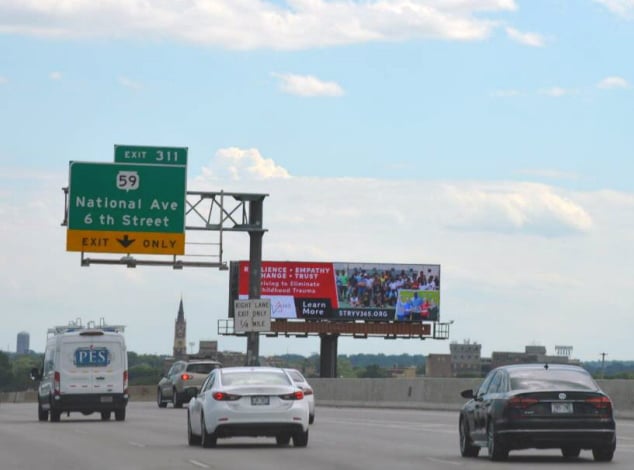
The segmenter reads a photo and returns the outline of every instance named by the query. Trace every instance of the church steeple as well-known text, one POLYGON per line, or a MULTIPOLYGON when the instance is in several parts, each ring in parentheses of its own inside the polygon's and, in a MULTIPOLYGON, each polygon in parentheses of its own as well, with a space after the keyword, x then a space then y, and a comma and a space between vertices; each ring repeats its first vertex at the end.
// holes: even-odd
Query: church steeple
POLYGON ((175 329, 174 340, 173 355, 176 360, 185 359, 187 355, 186 344, 186 323, 184 315, 184 310, 182 297, 181 297, 176 321, 175 322, 175 329))

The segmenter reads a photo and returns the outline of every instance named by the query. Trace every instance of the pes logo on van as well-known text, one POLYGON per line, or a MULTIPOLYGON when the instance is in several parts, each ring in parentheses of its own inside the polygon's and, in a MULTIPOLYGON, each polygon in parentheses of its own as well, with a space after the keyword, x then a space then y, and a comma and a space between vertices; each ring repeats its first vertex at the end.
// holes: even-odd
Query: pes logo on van
POLYGON ((77 367, 100 367, 107 366, 110 362, 109 352, 107 348, 103 347, 97 348, 93 348, 92 346, 89 348, 79 348, 75 350, 75 358, 74 362, 77 367))

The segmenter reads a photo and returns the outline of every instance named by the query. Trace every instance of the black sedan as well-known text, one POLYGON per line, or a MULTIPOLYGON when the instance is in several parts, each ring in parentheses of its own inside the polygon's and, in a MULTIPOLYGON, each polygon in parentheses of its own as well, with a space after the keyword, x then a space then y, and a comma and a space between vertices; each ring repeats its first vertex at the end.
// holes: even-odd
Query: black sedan
POLYGON ((579 366, 566 364, 518 364, 499 367, 491 371, 477 390, 463 390, 461 396, 470 400, 461 409, 459 419, 460 450, 463 457, 477 457, 481 447, 487 447, 490 460, 505 460, 511 450, 532 448, 541 449, 560 448, 564 458, 577 458, 582 449, 591 450, 595 461, 611 461, 616 447, 616 433, 612 402, 586 370, 579 366))

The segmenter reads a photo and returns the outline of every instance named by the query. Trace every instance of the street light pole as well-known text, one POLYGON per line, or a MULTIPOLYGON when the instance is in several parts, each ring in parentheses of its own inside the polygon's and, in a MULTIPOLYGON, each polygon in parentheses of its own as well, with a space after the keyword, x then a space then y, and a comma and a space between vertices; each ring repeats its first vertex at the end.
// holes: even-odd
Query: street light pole
POLYGON ((602 358, 601 371, 601 379, 604 379, 605 369, 605 356, 608 354, 604 352, 602 353, 601 354, 602 358))

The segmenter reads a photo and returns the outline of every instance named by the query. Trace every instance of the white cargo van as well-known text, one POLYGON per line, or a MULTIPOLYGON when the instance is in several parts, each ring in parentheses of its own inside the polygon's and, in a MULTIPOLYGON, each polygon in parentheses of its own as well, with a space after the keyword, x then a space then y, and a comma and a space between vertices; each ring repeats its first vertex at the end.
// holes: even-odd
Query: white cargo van
POLYGON ((91 322, 84 326, 78 321, 68 325, 49 329, 42 369, 33 369, 31 373, 32 379, 39 380, 38 393, 38 417, 40 421, 47 421, 50 413, 50 422, 58 422, 62 413, 80 412, 86 415, 100 411, 102 420, 109 420, 113 411, 117 421, 124 421, 128 399, 128 363, 127 352, 123 334, 124 326, 106 326, 102 320, 98 326, 91 322))

